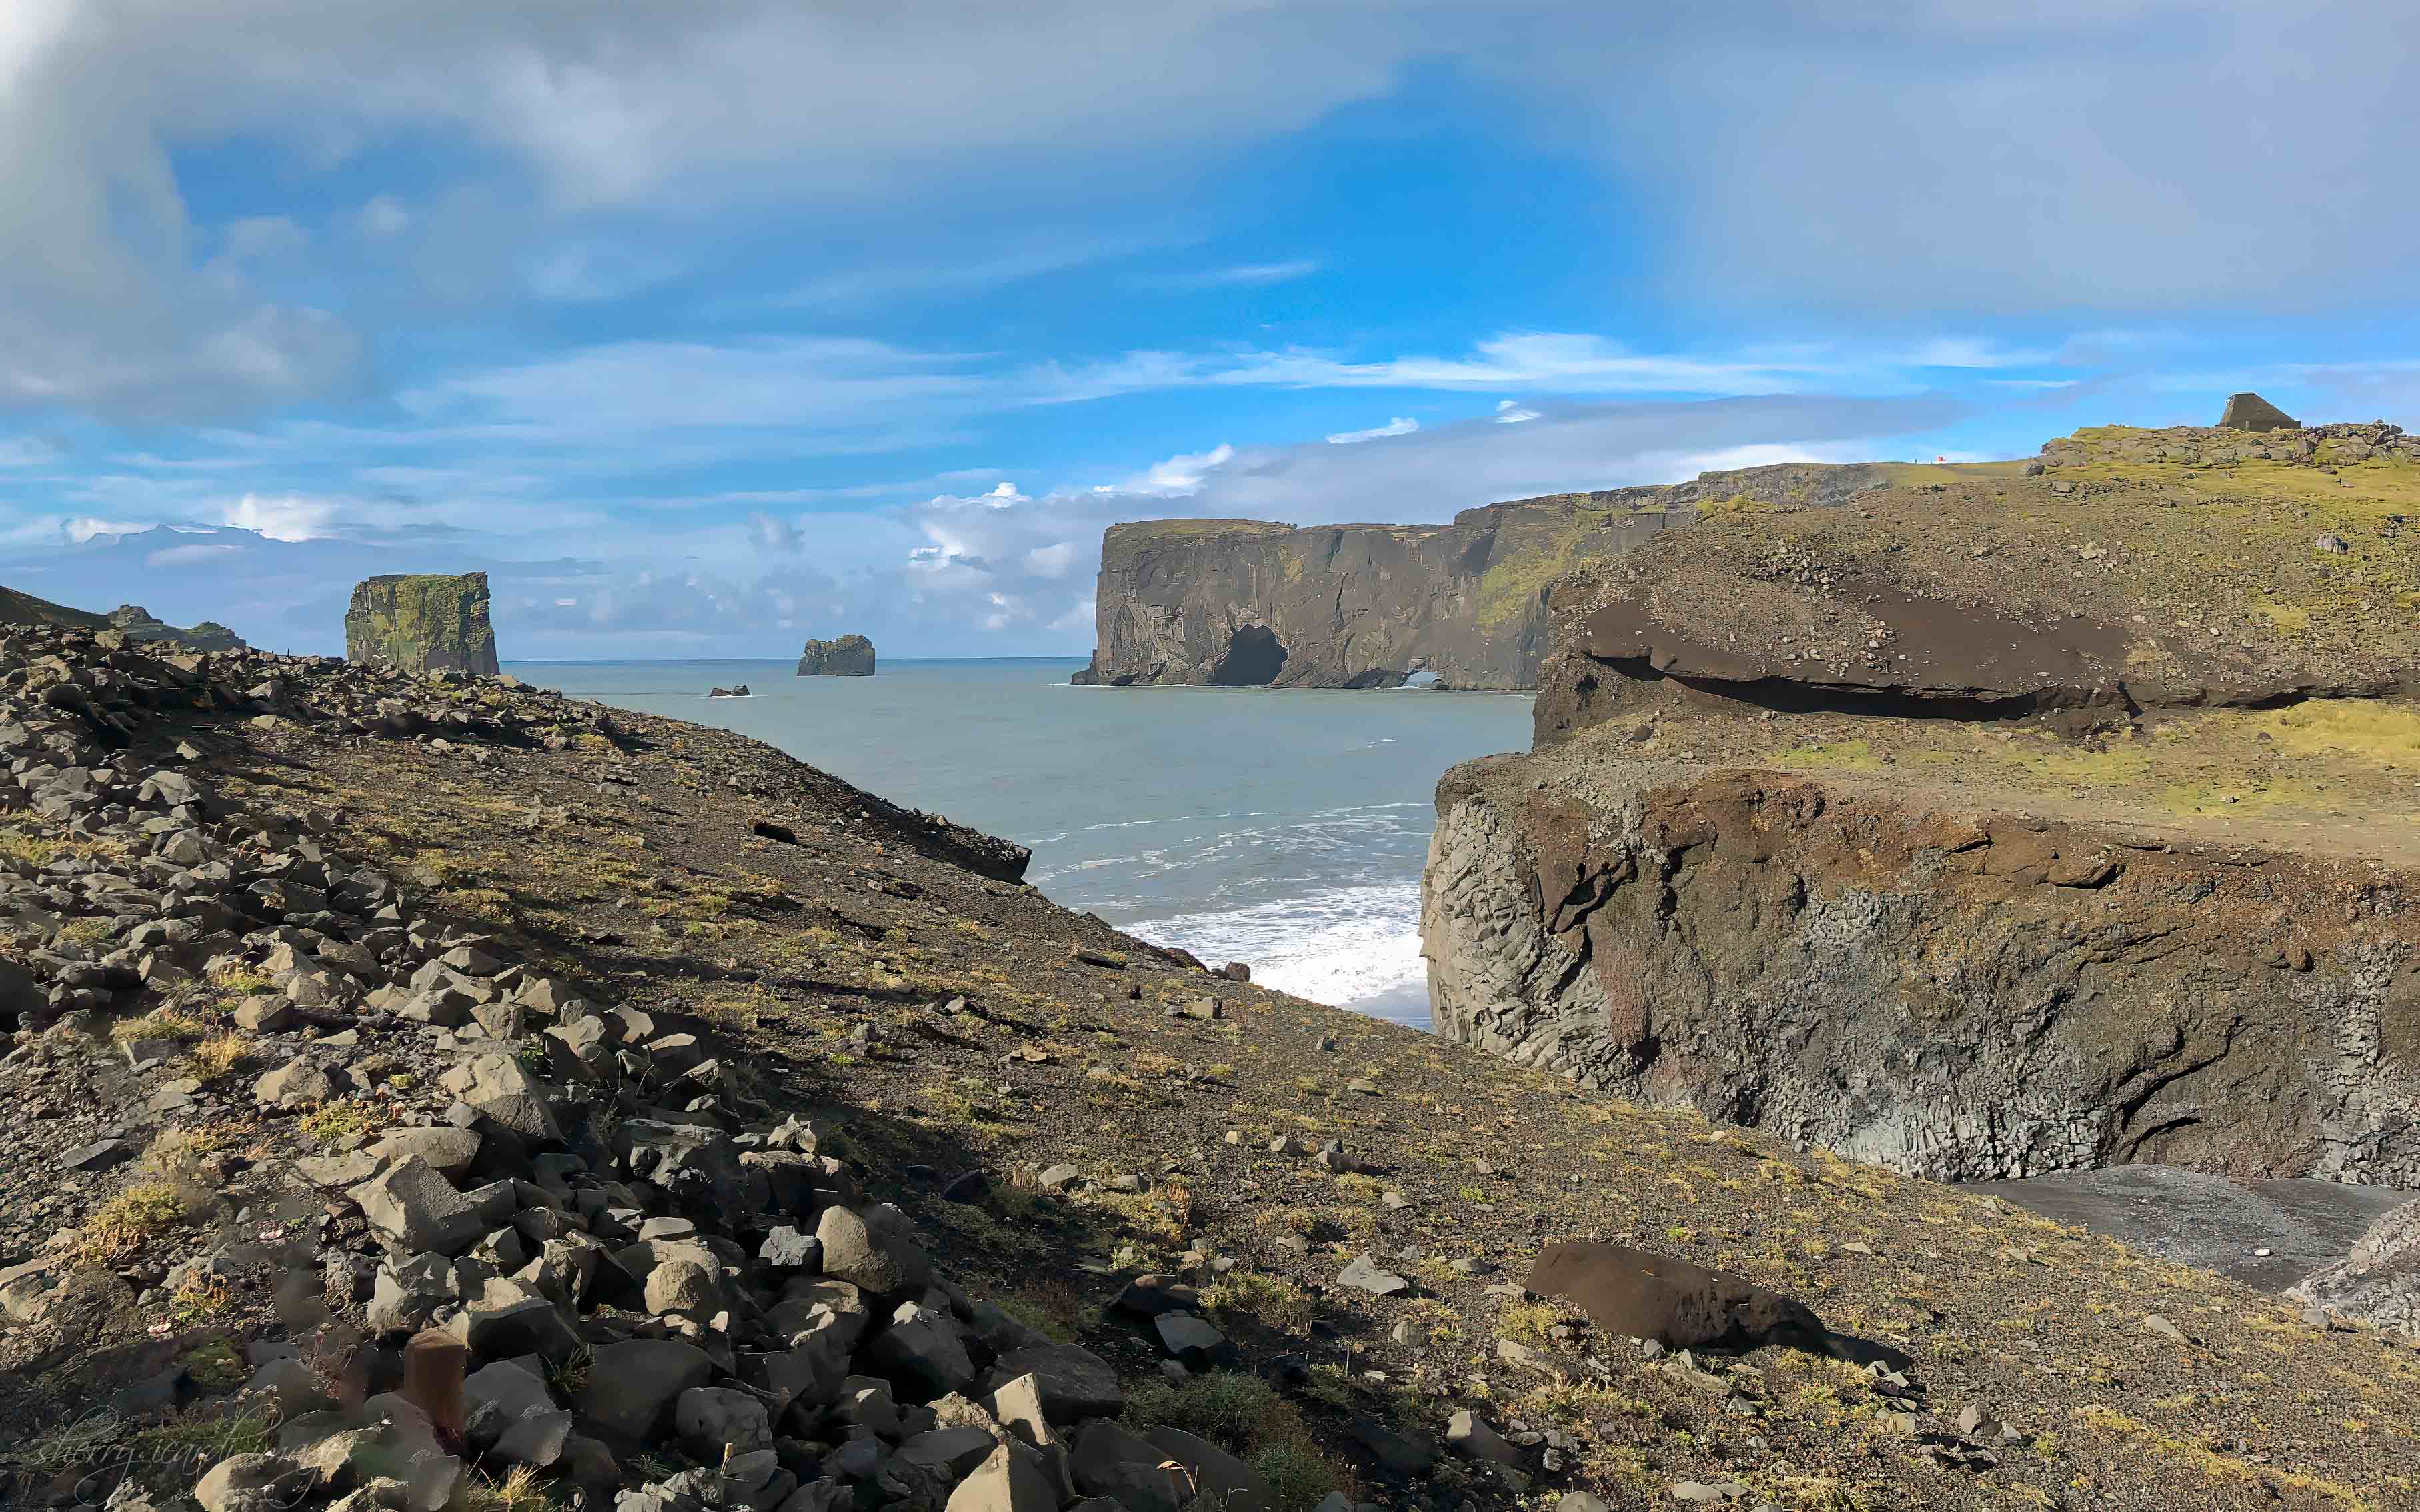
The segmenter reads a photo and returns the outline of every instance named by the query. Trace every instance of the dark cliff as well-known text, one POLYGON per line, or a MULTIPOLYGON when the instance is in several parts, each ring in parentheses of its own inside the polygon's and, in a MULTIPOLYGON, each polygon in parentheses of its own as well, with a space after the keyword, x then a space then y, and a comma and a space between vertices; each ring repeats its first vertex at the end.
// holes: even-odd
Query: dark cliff
POLYGON ((811 640, 805 642, 796 671, 796 676, 873 676, 876 669, 876 652, 870 640, 860 634, 847 634, 833 640, 811 640))
POLYGON ((1466 764, 1444 779, 1422 907, 1439 1032, 1647 1102, 1684 1104, 1935 1178, 1988 1179, 2155 1159, 2226 1171, 2412 1184, 2420 1173, 2420 861, 2408 772, 2420 753, 2420 710, 2407 701, 2420 647, 2410 607, 2420 602, 2420 449, 2388 426, 2283 432, 2096 430, 2050 444, 2039 462, 1896 469, 1847 511, 1735 510, 1556 588, 1556 635, 1538 700, 1536 752, 1466 764))
POLYGON ((1533 687, 1547 640, 1546 590, 1568 572, 1620 556, 1699 515, 1756 502, 1837 505, 1877 481, 1866 469, 1791 465, 1705 474, 1687 484, 1544 497, 1466 509, 1450 524, 1295 526, 1263 521, 1184 519, 1123 523, 1106 532, 1098 587, 1096 650, 1080 683, 1388 688, 1423 671, 1454 687, 1533 687))

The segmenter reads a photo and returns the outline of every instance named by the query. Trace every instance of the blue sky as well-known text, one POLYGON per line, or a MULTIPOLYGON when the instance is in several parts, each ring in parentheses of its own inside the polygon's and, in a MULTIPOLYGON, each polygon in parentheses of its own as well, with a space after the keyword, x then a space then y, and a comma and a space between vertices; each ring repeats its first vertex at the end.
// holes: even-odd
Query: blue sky
POLYGON ((488 569, 504 657, 784 655, 805 637, 862 630, 891 656, 1085 653, 1101 527, 1160 515, 1428 521, 1495 498, 1672 479, 1757 460, 2017 455, 2078 424, 2207 423, 2242 387, 2308 418, 2413 420, 2420 411, 2420 204, 2391 166, 2413 161, 2420 34, 2402 0, 2275 7, 2242 3, 1708 0, 1692 8, 1446 0, 1027 0, 1019 5, 521 0, 12 0, 0 10, 0 582, 86 608, 137 601, 174 622, 211 616, 276 649, 337 651, 350 582, 375 571, 488 569))

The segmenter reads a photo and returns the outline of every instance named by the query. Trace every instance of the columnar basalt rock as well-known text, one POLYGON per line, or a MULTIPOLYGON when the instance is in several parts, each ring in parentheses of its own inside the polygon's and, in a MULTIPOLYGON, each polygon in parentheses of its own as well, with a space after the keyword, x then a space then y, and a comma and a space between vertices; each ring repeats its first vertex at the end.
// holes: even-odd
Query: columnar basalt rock
POLYGON ((476 572, 463 575, 391 575, 371 578, 356 585, 346 618, 347 659, 386 666, 409 672, 454 671, 491 676, 499 672, 487 573, 476 572))
POLYGON ((868 638, 858 634, 847 634, 833 640, 811 640, 805 642, 796 671, 798 676, 873 676, 876 667, 876 648, 868 638))

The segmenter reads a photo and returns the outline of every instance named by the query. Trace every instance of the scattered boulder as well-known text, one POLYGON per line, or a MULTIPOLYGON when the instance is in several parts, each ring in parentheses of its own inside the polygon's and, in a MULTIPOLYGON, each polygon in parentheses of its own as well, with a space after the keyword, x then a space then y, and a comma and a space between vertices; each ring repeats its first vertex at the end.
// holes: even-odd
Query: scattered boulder
POLYGON ((1391 1296, 1410 1290, 1410 1283, 1403 1276, 1380 1268, 1370 1254, 1365 1253, 1353 1259, 1337 1276, 1337 1284, 1375 1296, 1391 1296))
POLYGON ((627 1339, 597 1349, 579 1403, 580 1414, 627 1440, 638 1441, 649 1438, 683 1392, 706 1383, 714 1369, 710 1358, 695 1346, 676 1339, 627 1339))
POLYGON ((886 1204, 874 1204, 860 1210, 836 1205, 824 1211, 818 1218, 815 1236, 822 1248, 822 1273, 877 1293, 890 1294, 921 1290, 931 1278, 930 1261, 906 1215, 886 1204))
POLYGON ((1524 1284, 1531 1293, 1563 1298, 1581 1307, 1603 1329, 1615 1334, 1656 1341, 1670 1349, 1714 1347, 1744 1348, 1776 1342, 1814 1347, 1828 1335, 1819 1318, 1803 1304, 1739 1277, 1682 1259, 1602 1242, 1562 1242, 1544 1248, 1524 1284))

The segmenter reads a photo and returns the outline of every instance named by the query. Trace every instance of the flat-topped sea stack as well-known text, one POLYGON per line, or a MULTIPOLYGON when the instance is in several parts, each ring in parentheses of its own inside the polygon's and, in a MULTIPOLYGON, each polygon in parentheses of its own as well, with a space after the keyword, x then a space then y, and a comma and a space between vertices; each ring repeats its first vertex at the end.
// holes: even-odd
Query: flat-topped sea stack
POLYGON ((489 588, 486 572, 458 575, 391 575, 369 578, 356 586, 346 618, 347 659, 417 673, 446 670, 493 676, 500 671, 489 610, 489 588))
POLYGON ((1931 1177, 2005 1178, 2151 1158, 2228 1172, 2420 1184, 2420 717, 2412 702, 2420 632, 2420 445, 2389 425, 2272 430, 2095 428, 2049 444, 2035 462, 1880 469, 1849 508, 1754 504, 1714 514, 1559 586, 1532 754, 1468 763, 1443 779, 1422 906, 1435 1025, 1443 1034, 1653 1103, 1681 1103, 1931 1177))
POLYGON ((858 634, 847 634, 833 640, 811 640, 805 642, 796 671, 797 676, 874 676, 876 665, 876 648, 868 638, 858 634))
POLYGON ((1421 671, 1452 687, 1510 688, 1533 687, 1547 642, 1546 589, 1559 578, 1589 563, 1617 557, 1708 510, 1722 511, 1750 499, 1811 505, 1839 501, 1878 481, 1865 470, 1786 465, 1703 474, 1689 484, 1541 497, 1465 510, 1450 524, 1295 526, 1253 520, 1175 519, 1117 524, 1105 532, 1096 601, 1096 650, 1077 682, 1102 685, 1173 684, 1292 687, 1394 687, 1421 671))

